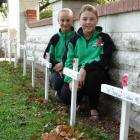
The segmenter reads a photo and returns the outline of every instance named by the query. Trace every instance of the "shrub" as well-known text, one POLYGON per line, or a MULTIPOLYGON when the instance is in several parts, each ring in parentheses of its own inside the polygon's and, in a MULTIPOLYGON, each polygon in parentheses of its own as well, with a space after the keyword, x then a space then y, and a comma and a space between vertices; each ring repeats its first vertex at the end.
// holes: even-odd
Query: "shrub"
POLYGON ((41 11, 40 14, 40 19, 49 18, 47 17, 52 17, 52 10, 44 10, 46 11, 41 11))

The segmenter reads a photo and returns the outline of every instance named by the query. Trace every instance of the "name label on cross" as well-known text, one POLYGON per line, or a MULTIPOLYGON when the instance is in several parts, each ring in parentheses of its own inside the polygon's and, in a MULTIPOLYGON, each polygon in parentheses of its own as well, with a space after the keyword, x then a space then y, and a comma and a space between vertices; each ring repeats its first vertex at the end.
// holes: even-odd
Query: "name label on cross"
POLYGON ((40 58, 38 60, 40 64, 45 65, 46 65, 47 68, 51 68, 52 66, 52 64, 48 61, 46 60, 48 59, 40 58))
POLYGON ((80 76, 79 72, 75 71, 76 70, 72 70, 70 69, 65 67, 63 70, 63 73, 68 76, 75 80, 78 80, 80 76))
POLYGON ((24 50, 26 49, 26 46, 24 45, 20 45, 20 48, 24 50))
POLYGON ((101 89, 101 91, 107 94, 111 95, 120 99, 122 99, 131 103, 138 105, 140 105, 140 94, 124 90, 124 89, 119 88, 105 84, 102 84, 101 89))

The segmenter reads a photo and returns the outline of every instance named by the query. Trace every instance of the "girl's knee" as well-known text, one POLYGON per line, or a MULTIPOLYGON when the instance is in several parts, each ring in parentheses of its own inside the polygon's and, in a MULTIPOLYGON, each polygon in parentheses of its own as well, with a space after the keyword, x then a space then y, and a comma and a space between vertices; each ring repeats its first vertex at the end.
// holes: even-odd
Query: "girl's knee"
POLYGON ((68 84, 64 84, 61 89, 61 91, 59 95, 59 97, 64 104, 70 105, 71 101, 71 92, 69 88, 68 84))

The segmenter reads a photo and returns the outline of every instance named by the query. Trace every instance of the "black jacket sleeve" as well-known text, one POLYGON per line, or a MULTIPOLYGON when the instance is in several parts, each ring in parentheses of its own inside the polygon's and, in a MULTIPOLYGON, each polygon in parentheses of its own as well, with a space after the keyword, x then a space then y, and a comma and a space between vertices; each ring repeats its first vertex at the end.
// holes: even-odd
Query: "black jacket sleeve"
MULTIPOLYGON (((47 52, 49 52, 50 48, 51 47, 55 47, 57 44, 59 40, 59 36, 60 35, 57 34, 53 35, 48 44, 47 47, 44 52, 43 58, 45 58, 47 52)), ((52 60, 51 55, 50 57, 50 62, 52 63, 52 67, 56 66, 54 65, 58 63, 59 62, 52 60)))
POLYGON ((102 33, 101 36, 102 34, 102 39, 104 43, 103 50, 103 54, 100 55, 100 61, 96 62, 96 61, 91 62, 93 63, 87 64, 86 64, 84 69, 87 71, 96 70, 108 70, 110 66, 110 64, 112 57, 113 50, 115 49, 115 46, 112 40, 108 34, 102 33))
POLYGON ((51 44, 51 39, 47 46, 44 52, 43 56, 44 60, 47 52, 48 54, 51 44))

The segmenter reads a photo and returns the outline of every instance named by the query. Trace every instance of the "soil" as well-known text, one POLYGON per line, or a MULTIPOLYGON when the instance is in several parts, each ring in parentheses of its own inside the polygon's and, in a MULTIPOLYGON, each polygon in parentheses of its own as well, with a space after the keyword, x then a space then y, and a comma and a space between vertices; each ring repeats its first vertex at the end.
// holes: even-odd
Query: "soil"
MULTIPOLYGON (((102 114, 101 113, 100 119, 99 121, 93 122, 89 121, 88 117, 87 116, 83 116, 79 117, 78 123, 82 122, 80 121, 84 122, 84 123, 94 127, 94 128, 98 128, 104 132, 110 135, 111 135, 113 140, 119 140, 120 126, 120 125, 119 121, 116 120, 106 115, 102 114)), ((128 140, 140 140, 140 133, 135 131, 134 129, 130 128, 129 129, 129 133, 128 140)), ((44 86, 44 78, 45 76, 43 71, 37 70, 36 73, 36 78, 39 82, 39 86, 44 86)), ((4 54, 1 50, 0 52, 0 56, 3 57, 4 55, 4 54)))
MULTIPOLYGON (((104 114, 100 114, 100 119, 97 121, 93 122, 89 121, 88 117, 88 113, 84 113, 86 114, 84 115, 79 114, 79 118, 78 119, 80 120, 77 120, 77 123, 83 122, 84 123, 94 127, 95 128, 97 128, 108 134, 112 136, 112 140, 119 140, 120 126, 120 122, 111 117, 104 114)), ((140 140, 140 133, 135 131, 133 128, 129 128, 129 133, 128 140, 140 140)), ((40 85, 44 85, 44 78, 45 76, 43 71, 41 71, 37 70, 36 75, 36 77, 39 81, 40 85)))

